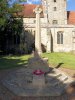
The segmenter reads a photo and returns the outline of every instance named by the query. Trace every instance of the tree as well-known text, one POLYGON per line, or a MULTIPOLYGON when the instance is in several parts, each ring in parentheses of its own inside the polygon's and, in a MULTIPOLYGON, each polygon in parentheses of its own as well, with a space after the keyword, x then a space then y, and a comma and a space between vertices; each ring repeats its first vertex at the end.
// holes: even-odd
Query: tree
POLYGON ((6 0, 0 0, 0 26, 5 24, 5 22, 7 18, 8 10, 8 6, 7 8, 8 5, 6 0))
MULTIPOLYGON (((15 4, 11 7, 10 7, 8 2, 10 1, 6 0, 0 0, 0 49, 3 51, 8 51, 6 50, 10 51, 7 49, 11 47, 10 46, 9 44, 12 43, 13 39, 14 41, 14 35, 16 35, 16 41, 17 39, 17 38, 21 32, 22 30, 22 24, 23 26, 22 21, 22 15, 20 14, 22 10, 22 6, 18 4, 15 4), (17 17, 20 17, 20 19, 15 19, 14 16, 17 17), (15 15, 16 13, 16 16, 15 15)), ((16 43, 17 45, 17 42, 16 43)))

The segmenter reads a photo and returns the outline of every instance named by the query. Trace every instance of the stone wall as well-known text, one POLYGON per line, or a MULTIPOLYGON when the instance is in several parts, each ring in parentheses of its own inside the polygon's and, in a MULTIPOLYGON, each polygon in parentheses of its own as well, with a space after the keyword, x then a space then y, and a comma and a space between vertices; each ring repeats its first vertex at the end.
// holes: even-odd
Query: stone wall
MULTIPOLYGON (((46 4, 47 8, 48 11, 46 13, 48 12, 48 16, 49 22, 52 26, 53 22, 53 20, 57 20, 57 24, 63 25, 61 24, 67 24, 67 18, 66 5, 66 0, 56 0, 56 2, 53 1, 55 0, 47 0, 47 6, 46 4)), ((44 10, 45 10, 45 9, 44 8, 44 10)))
POLYGON ((52 32, 53 42, 53 51, 56 52, 67 52, 72 51, 72 32, 73 28, 67 28, 63 27, 65 28, 56 28, 50 29, 55 32, 52 32), (57 32, 58 32, 61 31, 63 32, 63 44, 57 44, 57 32))
MULTIPOLYGON (((50 52, 54 51, 52 52, 66 52, 75 51, 75 38, 73 38, 73 31, 75 28, 75 26, 73 25, 66 25, 64 24, 66 22, 64 20, 64 23, 63 23, 64 25, 53 25, 49 24, 48 27, 46 27, 47 25, 44 18, 41 18, 41 26, 42 24, 41 29, 41 34, 40 32, 41 37, 41 41, 42 49, 45 51, 50 52), (59 32, 62 31, 63 33, 63 44, 57 44, 57 33, 59 32)), ((25 33, 26 37, 25 35, 25 39, 27 44, 27 48, 30 49, 31 49, 31 47, 35 40, 35 36, 36 32, 35 27, 36 24, 34 23, 36 23, 35 18, 24 18, 23 20, 24 24, 24 28, 26 32, 25 33)), ((67 18, 65 17, 64 16, 63 14, 63 17, 64 18, 67 18)), ((60 22, 60 19, 59 20, 60 22)))
MULTIPOLYGON (((41 37, 41 41, 42 49, 44 49, 44 51, 52 52, 50 51, 57 52, 66 52, 75 51, 75 42, 72 41, 75 41, 72 34, 73 34, 73 30, 75 29, 74 25, 50 25, 49 23, 49 29, 48 27, 44 27, 45 23, 44 25, 44 20, 45 19, 41 18, 41 22, 43 25, 43 27, 41 27, 41 34, 40 32, 41 37), (57 32, 58 32, 61 31, 63 32, 63 44, 57 44, 57 32)), ((26 37, 25 41, 26 39, 28 50, 30 48, 31 50, 31 45, 34 43, 35 39, 35 32, 36 34, 35 27, 35 23, 31 23, 35 21, 32 21, 36 19, 35 18, 31 19, 33 18, 29 19, 29 20, 26 18, 26 19, 24 19, 25 30, 26 32, 27 30, 26 35, 25 39, 26 37), (30 22, 27 22, 27 19, 29 21, 30 22)))

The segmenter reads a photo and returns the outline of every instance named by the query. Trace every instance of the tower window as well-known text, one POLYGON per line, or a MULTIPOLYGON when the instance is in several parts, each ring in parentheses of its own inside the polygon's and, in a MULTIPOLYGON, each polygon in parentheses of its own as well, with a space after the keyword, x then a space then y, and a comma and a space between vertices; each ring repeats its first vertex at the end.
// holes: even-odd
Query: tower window
POLYGON ((64 32, 61 31, 57 32, 57 44, 63 44, 63 33, 64 32))
POLYGON ((53 23, 54 24, 58 24, 58 21, 57 20, 53 20, 52 24, 53 23))
POLYGON ((56 0, 53 1, 56 2, 56 0))
POLYGON ((56 9, 58 8, 54 7, 54 11, 58 10, 56 9))

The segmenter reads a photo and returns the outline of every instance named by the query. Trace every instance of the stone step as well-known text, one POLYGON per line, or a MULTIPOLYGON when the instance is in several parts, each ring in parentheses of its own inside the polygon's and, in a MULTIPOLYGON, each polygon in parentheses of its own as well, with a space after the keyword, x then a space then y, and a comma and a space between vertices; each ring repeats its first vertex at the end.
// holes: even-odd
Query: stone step
POLYGON ((75 81, 73 79, 69 77, 66 81, 63 82, 63 84, 68 84, 66 85, 73 83, 75 81))
POLYGON ((51 73, 47 74, 47 77, 58 77, 62 75, 61 73, 51 73))
POLYGON ((60 81, 57 82, 56 86, 61 87, 61 86, 65 86, 66 84, 65 83, 68 79, 68 77, 66 76, 64 77, 60 77, 59 81, 60 79, 60 81))
POLYGON ((58 80, 63 81, 65 81, 69 78, 65 75, 61 75, 63 76, 58 77, 58 80))
POLYGON ((63 83, 61 82, 58 83, 60 84, 56 84, 54 87, 56 91, 57 88, 58 92, 60 90, 65 90, 68 86, 74 82, 75 81, 69 78, 63 81, 63 83))
POLYGON ((65 81, 69 78, 66 76, 61 76, 58 78, 54 78, 47 81, 48 82, 50 86, 55 86, 61 84, 59 83, 63 84, 64 82, 65 81))
POLYGON ((55 74, 50 74, 46 76, 46 80, 50 80, 48 81, 54 80, 54 79, 59 77, 63 75, 61 74, 57 73, 59 74, 57 74, 53 75, 55 74))

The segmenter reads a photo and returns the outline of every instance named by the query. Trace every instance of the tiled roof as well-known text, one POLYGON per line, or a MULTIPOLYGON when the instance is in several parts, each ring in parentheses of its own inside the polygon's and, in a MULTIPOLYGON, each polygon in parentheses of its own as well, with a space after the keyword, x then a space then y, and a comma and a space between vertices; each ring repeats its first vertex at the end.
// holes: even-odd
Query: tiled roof
MULTIPOLYGON (((23 6, 23 11, 22 12, 24 17, 27 18, 32 18, 36 17, 34 12, 33 11, 36 7, 37 5, 30 4, 26 4, 24 5, 23 6)), ((41 18, 44 17, 43 12, 40 14, 41 18)), ((42 5, 40 5, 40 9, 41 7, 43 9, 42 5)))
MULTIPOLYGON (((27 4, 23 5, 24 9, 23 7, 23 12, 22 13, 25 18, 34 18, 35 17, 35 13, 33 13, 33 8, 34 10, 37 5, 30 4, 27 4)), ((68 24, 73 24, 74 26, 75 22, 75 11, 67 11, 67 20, 68 24)), ((43 12, 41 14, 41 18, 44 17, 43 12)), ((40 6, 42 9, 43 11, 43 8, 41 4, 40 6)))
MULTIPOLYGON (((24 4, 23 7, 22 13, 21 11, 18 15, 22 15, 23 17, 28 18, 35 18, 36 17, 34 12, 33 11, 36 7, 38 5, 30 4, 24 4)), ((67 11, 67 20, 68 24, 72 24, 75 25, 75 11, 67 11)), ((40 14, 41 18, 43 18, 44 17, 43 12, 40 14)), ((41 5, 40 6, 40 7, 43 11, 43 6, 41 5)), ((17 14, 15 14, 16 15, 17 17, 17 14)))
POLYGON ((75 25, 75 11, 68 11, 67 14, 68 24, 70 24, 75 25))

